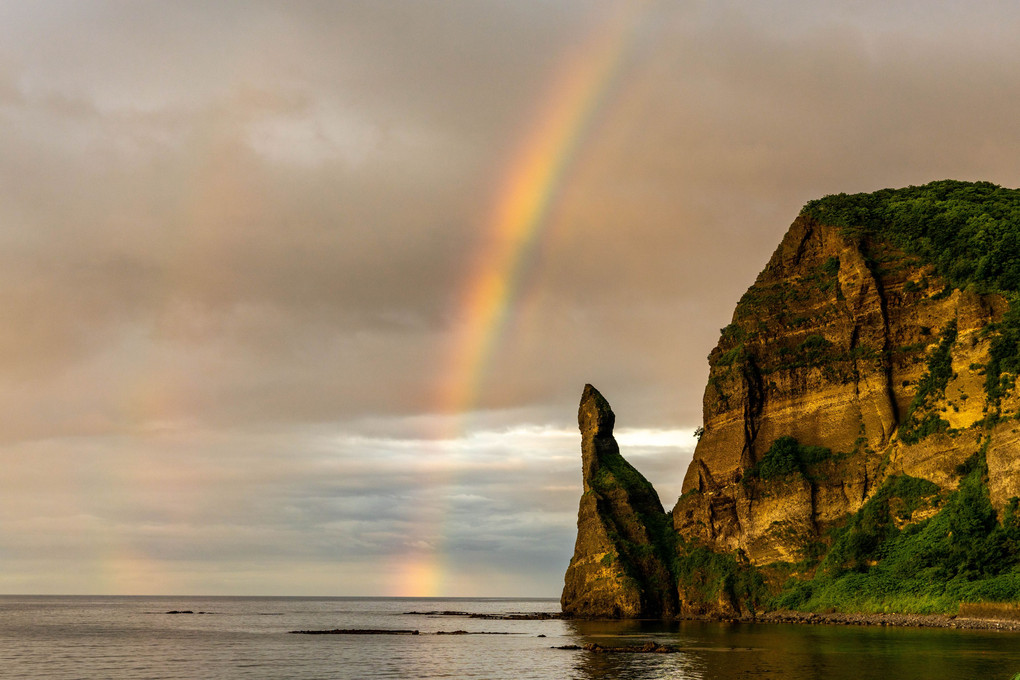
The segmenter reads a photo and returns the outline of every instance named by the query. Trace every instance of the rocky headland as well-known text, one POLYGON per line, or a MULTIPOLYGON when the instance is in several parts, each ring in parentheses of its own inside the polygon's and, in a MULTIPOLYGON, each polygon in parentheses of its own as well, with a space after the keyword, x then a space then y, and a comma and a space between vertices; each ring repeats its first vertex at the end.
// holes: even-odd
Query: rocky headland
POLYGON ((829 196, 807 204, 738 306, 711 353, 700 437, 678 501, 667 513, 650 483, 623 458, 612 435, 615 417, 603 395, 586 385, 579 408, 583 484, 574 557, 568 568, 561 602, 566 616, 759 618, 771 611, 955 615, 961 602, 1006 602, 1020 599, 1020 403, 1015 386, 1020 354, 1020 192, 985 183, 944 182, 867 194, 829 196))

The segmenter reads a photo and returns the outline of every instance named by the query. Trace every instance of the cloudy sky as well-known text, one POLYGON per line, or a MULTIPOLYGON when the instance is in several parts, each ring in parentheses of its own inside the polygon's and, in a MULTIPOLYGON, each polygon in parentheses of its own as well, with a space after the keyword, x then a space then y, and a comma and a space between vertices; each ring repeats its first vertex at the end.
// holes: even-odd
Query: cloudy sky
POLYGON ((699 424, 708 354, 736 304, 807 199, 954 178, 1020 186, 1020 6, 1013 2, 476 0, 461 2, 41 2, 0 2, 0 531, 0 593, 38 593, 557 596, 572 548, 580 478, 576 400, 590 381, 614 404, 623 452, 656 484, 667 508, 675 501, 699 424))

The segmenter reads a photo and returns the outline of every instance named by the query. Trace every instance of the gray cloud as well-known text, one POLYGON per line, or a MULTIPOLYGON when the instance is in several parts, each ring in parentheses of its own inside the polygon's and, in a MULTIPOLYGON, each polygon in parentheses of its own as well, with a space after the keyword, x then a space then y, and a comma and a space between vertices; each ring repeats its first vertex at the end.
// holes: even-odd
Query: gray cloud
MULTIPOLYGON (((1007 3, 807 3, 791 0, 771 3, 319 3, 9 3, 0 7, 0 432, 5 498, 0 504, 6 590, 13 592, 140 592, 157 581, 169 592, 394 593, 404 553, 425 560, 448 554, 446 593, 554 594, 570 547, 579 485, 575 437, 536 435, 543 428, 572 433, 577 398, 585 381, 595 383, 613 403, 621 427, 687 431, 699 424, 707 355, 735 306, 803 202, 826 193, 869 190, 951 177, 1017 185, 1020 10, 1007 3), (470 270, 488 239, 492 210, 512 159, 540 114, 553 75, 605 23, 634 17, 632 37, 557 186, 550 212, 516 277, 504 324, 484 365, 470 413, 442 414, 437 403, 470 270)), ((689 439, 668 449, 634 446, 629 453, 671 506, 688 457, 689 439)))

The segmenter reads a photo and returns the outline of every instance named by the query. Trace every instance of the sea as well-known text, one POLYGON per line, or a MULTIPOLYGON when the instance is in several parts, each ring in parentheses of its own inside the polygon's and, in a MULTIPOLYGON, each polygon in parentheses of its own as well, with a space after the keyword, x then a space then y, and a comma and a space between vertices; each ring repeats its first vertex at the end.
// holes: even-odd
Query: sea
POLYGON ((0 677, 62 679, 272 679, 483 678, 488 680, 563 679, 650 679, 731 680, 738 678, 854 680, 1009 680, 1020 671, 1020 634, 1012 632, 908 628, 643 621, 592 622, 554 619, 476 618, 468 614, 498 616, 559 611, 556 599, 449 599, 405 598, 0 596, 0 677), (593 642, 606 646, 637 645, 653 642, 680 648, 678 653, 598 653, 581 649, 556 649, 593 642), (395 634, 294 634, 289 631, 338 629, 419 631, 395 634))

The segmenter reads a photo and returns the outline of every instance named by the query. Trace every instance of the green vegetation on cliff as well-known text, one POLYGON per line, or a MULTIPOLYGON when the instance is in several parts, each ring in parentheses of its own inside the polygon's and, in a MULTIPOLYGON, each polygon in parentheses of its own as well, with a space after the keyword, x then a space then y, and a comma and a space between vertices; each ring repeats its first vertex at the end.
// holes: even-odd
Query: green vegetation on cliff
POLYGON ((1010 311, 991 331, 995 333, 990 362, 986 369, 986 391, 993 400, 1003 397, 1005 385, 1020 372, 1020 312, 1016 303, 1020 285, 1020 190, 1004 188, 991 183, 944 180, 923 185, 858 194, 836 194, 808 202, 802 212, 823 223, 842 228, 845 235, 858 239, 872 238, 886 241, 934 266, 939 275, 950 282, 950 286, 933 296, 947 295, 953 287, 983 293, 1001 293, 1010 301, 1010 311))
POLYGON ((790 436, 784 436, 775 440, 761 460, 746 471, 744 475, 744 481, 757 477, 766 480, 784 476, 797 472, 807 476, 809 468, 832 457, 832 452, 829 448, 802 445, 794 438, 790 436))
MULTIPOLYGON (((950 492, 927 480, 902 474, 889 477, 867 503, 829 533, 827 542, 805 546, 806 563, 771 565, 771 587, 761 570, 752 565, 739 553, 714 552, 708 547, 679 540, 680 552, 675 568, 681 589, 696 593, 708 601, 728 600, 745 610, 782 609, 813 611, 932 613, 955 613, 961 602, 996 602, 1020 600, 1020 499, 1013 498, 999 519, 989 499, 985 458, 987 443, 955 471, 961 476, 957 490, 950 492), (776 574, 795 574, 776 581, 776 574)), ((808 468, 833 456, 826 448, 803 446, 790 436, 778 438, 748 476, 770 479, 797 473, 808 476, 808 468)))
POLYGON ((635 579, 652 579, 654 587, 671 588, 672 584, 661 582, 666 575, 655 569, 654 564, 663 564, 672 574, 677 538, 652 484, 616 451, 603 452, 600 460, 601 466, 590 481, 592 492, 608 499, 621 494, 627 498, 634 515, 614 513, 610 537, 617 548, 617 552, 608 556, 611 560, 618 560, 625 573, 635 579))
POLYGON ((1020 190, 1006 189, 987 182, 972 183, 950 180, 944 180, 900 189, 886 189, 871 193, 830 195, 807 203, 802 211, 823 223, 843 228, 846 234, 860 237, 875 236, 889 240, 897 247, 935 265, 938 273, 960 289, 972 284, 982 292, 1019 291, 1020 284, 1020 190))
POLYGON ((991 399, 996 400, 1001 399, 1011 384, 1011 377, 1020 374, 1020 296, 1012 294, 1007 296, 1010 306, 1003 319, 990 330, 997 333, 993 339, 990 351, 990 359, 986 369, 985 389, 991 399))
POLYGON ((938 346, 929 358, 926 372, 918 383, 916 393, 900 426, 899 431, 901 440, 909 444, 917 443, 921 439, 931 434, 947 431, 950 424, 936 413, 929 411, 936 399, 944 396, 946 388, 952 376, 951 349, 957 338, 957 325, 954 319, 943 330, 942 338, 938 346))
POLYGON ((789 580, 770 606, 810 611, 955 613, 961 602, 1020 600, 1020 523, 1016 498, 1009 504, 1000 523, 988 498, 987 470, 982 449, 957 470, 963 475, 958 489, 944 496, 938 486, 928 481, 903 475, 888 478, 882 488, 832 536, 833 544, 810 581, 789 580), (925 518, 911 522, 917 512, 925 518))
POLYGON ((706 546, 695 542, 685 542, 678 538, 674 570, 680 592, 685 594, 688 602, 695 601, 717 605, 723 602, 734 615, 742 613, 752 615, 761 610, 770 597, 765 580, 760 571, 753 567, 741 552, 717 552, 706 546))

